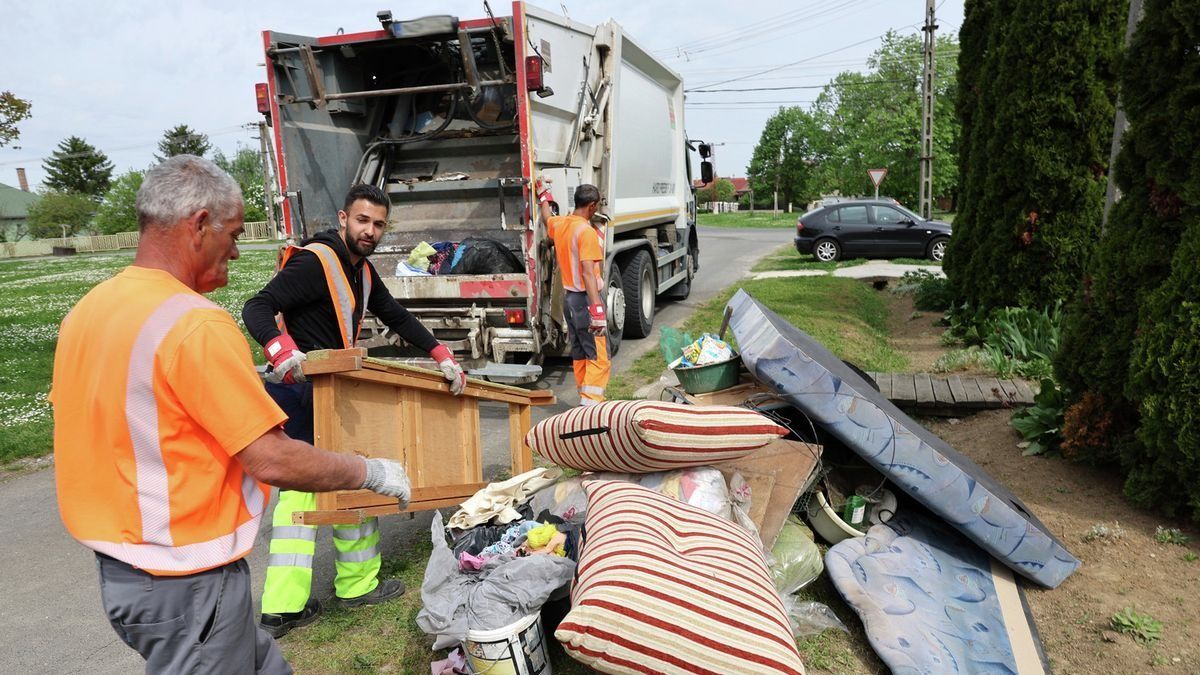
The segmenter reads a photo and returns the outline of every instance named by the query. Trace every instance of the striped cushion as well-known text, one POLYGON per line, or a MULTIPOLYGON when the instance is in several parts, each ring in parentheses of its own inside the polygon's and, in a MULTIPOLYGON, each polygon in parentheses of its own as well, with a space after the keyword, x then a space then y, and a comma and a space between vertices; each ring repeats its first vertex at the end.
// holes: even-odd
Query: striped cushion
POLYGON ((571 596, 573 606, 554 634, 573 658, 606 673, 804 673, 789 622, 756 539, 735 524, 637 485, 610 481, 588 481, 583 484, 590 500, 585 529, 587 534, 571 596))
POLYGON ((589 471, 605 471, 643 473, 707 465, 738 459, 786 434, 787 430, 755 411, 729 406, 697 406, 651 401, 609 401, 598 405, 576 408, 544 420, 533 427, 525 439, 536 452, 559 465, 589 471))

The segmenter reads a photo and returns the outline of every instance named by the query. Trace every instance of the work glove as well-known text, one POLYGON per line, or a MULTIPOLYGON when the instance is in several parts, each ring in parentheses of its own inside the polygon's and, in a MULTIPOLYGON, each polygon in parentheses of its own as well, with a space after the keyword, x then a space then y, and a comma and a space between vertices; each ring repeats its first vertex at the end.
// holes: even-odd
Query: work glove
POLYGON ((379 458, 365 458, 366 476, 360 488, 371 490, 381 495, 398 498, 401 508, 407 508, 411 495, 411 484, 404 467, 397 461, 379 458))
POLYGON ((552 181, 549 179, 540 179, 535 182, 535 191, 537 196, 537 200, 539 204, 552 201, 552 197, 549 185, 552 181))
POLYGON ((306 381, 302 371, 302 365, 306 358, 305 353, 298 350, 296 343, 288 334, 284 333, 269 341, 264 347, 264 353, 271 366, 265 377, 268 382, 277 383, 292 384, 306 381))
POLYGON ((607 320, 605 308, 604 304, 594 304, 588 306, 588 310, 590 318, 589 330, 592 334, 597 336, 604 335, 607 330, 607 320))
POLYGON ((456 362, 448 348, 440 344, 430 352, 430 356, 437 362, 438 366, 449 385, 451 393, 456 396, 461 395, 466 388, 466 375, 462 367, 456 362))

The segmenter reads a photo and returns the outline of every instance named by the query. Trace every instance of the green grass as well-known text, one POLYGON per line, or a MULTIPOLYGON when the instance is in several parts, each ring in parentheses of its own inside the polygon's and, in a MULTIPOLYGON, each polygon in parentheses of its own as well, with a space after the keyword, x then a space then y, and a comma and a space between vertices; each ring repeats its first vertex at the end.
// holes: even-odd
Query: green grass
POLYGON ((755 212, 743 211, 715 214, 702 212, 697 214, 698 225, 708 227, 735 228, 794 228, 798 217, 801 213, 789 213, 783 211, 773 216, 771 211, 756 210, 755 212))
MULTIPOLYGON (((717 333, 725 305, 738 288, 742 288, 796 326, 810 334, 838 356, 868 371, 903 372, 908 366, 908 357, 889 346, 887 324, 889 297, 856 280, 831 277, 804 277, 783 279, 749 280, 735 284, 696 310, 679 328, 696 336, 705 332, 717 333)), ((635 361, 631 369, 610 378, 608 398, 633 398, 636 391, 659 376, 666 367, 659 349, 652 349, 635 361)))
MULTIPOLYGON (((0 466, 5 466, 20 458, 42 456, 52 451, 52 413, 46 399, 49 392, 58 328, 67 311, 92 287, 114 275, 132 262, 132 256, 105 254, 72 257, 0 262, 0 292, 6 300, 0 310, 0 466)), ((210 298, 239 318, 242 304, 266 283, 274 269, 274 251, 246 251, 239 260, 231 262, 231 284, 225 288, 210 294, 210 298)))
POLYGON ((858 266, 866 263, 867 259, 855 259, 833 262, 823 262, 817 261, 810 255, 798 253, 792 244, 786 244, 761 259, 751 269, 751 273, 770 271, 819 270, 830 272, 838 268, 858 266))

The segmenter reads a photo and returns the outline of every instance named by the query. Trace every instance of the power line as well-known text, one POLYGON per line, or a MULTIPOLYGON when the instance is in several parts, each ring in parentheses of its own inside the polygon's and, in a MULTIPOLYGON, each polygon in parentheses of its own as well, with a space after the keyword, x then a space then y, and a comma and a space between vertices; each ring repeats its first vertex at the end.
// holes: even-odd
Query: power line
MULTIPOLYGON (((882 34, 810 57, 786 64, 763 70, 759 72, 748 75, 728 79, 717 82, 701 85, 701 88, 711 87, 752 78, 788 67, 811 61, 818 58, 850 49, 857 46, 871 42, 887 35, 889 31, 882 34)), ((903 26, 906 28, 912 26, 903 26)))
MULTIPOLYGON (((805 85, 770 87, 742 88, 702 89, 684 90, 689 93, 710 93, 733 92, 772 91, 803 89, 822 89, 827 87, 834 86, 834 82, 818 85, 805 85)), ((878 81, 846 82, 840 83, 836 86, 873 86, 891 84, 899 84, 908 82, 908 80, 880 80, 878 81)))

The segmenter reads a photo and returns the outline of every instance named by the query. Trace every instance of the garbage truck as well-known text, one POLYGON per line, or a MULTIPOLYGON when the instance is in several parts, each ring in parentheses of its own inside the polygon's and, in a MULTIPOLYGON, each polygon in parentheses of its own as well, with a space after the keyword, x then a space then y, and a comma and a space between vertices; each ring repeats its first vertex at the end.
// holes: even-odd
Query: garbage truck
MULTIPOLYGON (((651 334, 658 300, 686 298, 697 270, 699 250, 681 77, 642 48, 613 20, 593 27, 517 0, 508 16, 495 16, 485 2, 485 19, 434 16, 402 21, 387 11, 378 12, 379 29, 317 37, 263 31, 267 82, 256 85, 259 108, 269 125, 283 228, 295 240, 334 225, 348 187, 365 182, 382 188, 391 201, 388 228, 372 259, 392 294, 446 345, 473 374, 508 383, 530 383, 540 377, 542 358, 563 353, 567 343, 561 278, 535 197, 535 181, 548 184, 555 213, 571 212, 575 187, 586 182, 598 186, 603 200, 596 222, 605 234, 605 293, 612 345, 651 334)), ((419 353, 368 315, 360 342, 374 353, 416 361, 419 353)))

